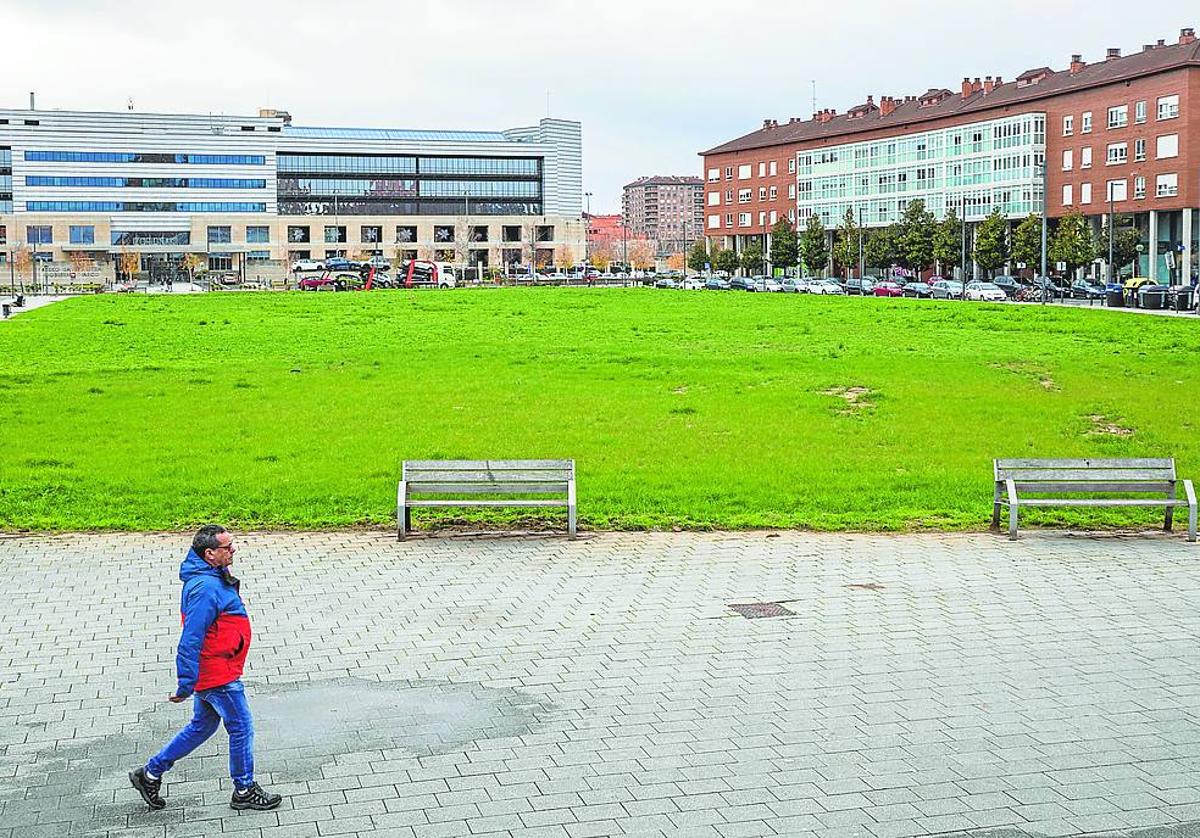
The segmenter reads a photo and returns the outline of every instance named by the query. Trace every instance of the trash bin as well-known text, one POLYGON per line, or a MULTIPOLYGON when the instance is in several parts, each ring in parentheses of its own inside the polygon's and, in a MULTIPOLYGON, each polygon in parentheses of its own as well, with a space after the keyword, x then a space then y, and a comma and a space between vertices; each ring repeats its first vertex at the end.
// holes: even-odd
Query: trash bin
POLYGON ((9 303, 0 304, 0 314, 5 320, 9 317, 11 313, 11 308, 9 303))
POLYGON ((1166 308, 1167 288, 1160 286, 1146 286, 1139 290, 1139 306, 1144 309, 1159 310, 1166 308))
POLYGON ((1123 291, 1119 289, 1107 290, 1106 297, 1106 302, 1109 307, 1124 307, 1124 298, 1123 291))
POLYGON ((1188 286, 1180 286, 1175 289, 1172 308, 1176 311, 1188 311, 1192 309, 1194 305, 1193 298, 1193 289, 1188 286))

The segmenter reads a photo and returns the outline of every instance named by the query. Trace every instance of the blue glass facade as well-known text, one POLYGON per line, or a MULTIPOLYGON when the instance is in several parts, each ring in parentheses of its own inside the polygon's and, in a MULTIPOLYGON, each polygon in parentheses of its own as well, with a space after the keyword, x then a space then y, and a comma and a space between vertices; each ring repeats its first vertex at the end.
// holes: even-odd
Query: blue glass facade
POLYGON ((118 201, 27 201, 26 206, 27 211, 34 212, 160 212, 203 213, 207 212, 256 213, 266 212, 266 202, 140 202, 118 201))
POLYGON ((25 185, 33 187, 154 188, 240 189, 266 189, 266 179, 236 178, 176 178, 156 177, 144 178, 84 176, 31 176, 25 176, 25 185))
POLYGON ((270 241, 270 228, 267 226, 246 226, 246 242, 252 244, 268 244, 270 241))
POLYGON ((71 225, 69 228, 69 243, 79 245, 91 245, 95 243, 95 230, 93 226, 83 225, 71 225))
POLYGON ((51 151, 24 151, 24 159, 28 162, 122 163, 190 164, 213 165, 266 165, 266 157, 262 155, 231 155, 113 152, 51 151))

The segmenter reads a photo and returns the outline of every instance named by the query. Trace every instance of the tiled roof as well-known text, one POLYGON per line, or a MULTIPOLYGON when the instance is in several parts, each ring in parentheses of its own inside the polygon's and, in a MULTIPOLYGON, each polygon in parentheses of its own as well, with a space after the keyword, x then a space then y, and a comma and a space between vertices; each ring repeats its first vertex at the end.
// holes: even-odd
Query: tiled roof
MULTIPOLYGON (((1073 75, 1068 70, 1050 71, 1038 83, 1020 85, 1015 81, 996 86, 991 93, 976 92, 963 99, 960 91, 953 92, 936 104, 922 107, 919 101, 939 91, 935 87, 918 98, 897 97, 895 110, 885 116, 880 116, 881 111, 872 111, 869 115, 853 119, 844 114, 835 115, 825 121, 795 119, 786 123, 773 124, 700 153, 711 154, 748 150, 849 135, 896 126, 901 126, 1024 103, 1186 66, 1200 66, 1200 39, 1191 43, 1158 46, 1129 55, 1088 65, 1073 75)), ((1024 72, 1021 77, 1036 76, 1041 70, 1024 72)))
POLYGON ((703 185, 703 179, 696 176, 649 176, 639 178, 630 184, 626 184, 624 188, 647 186, 658 186, 699 185, 703 185))

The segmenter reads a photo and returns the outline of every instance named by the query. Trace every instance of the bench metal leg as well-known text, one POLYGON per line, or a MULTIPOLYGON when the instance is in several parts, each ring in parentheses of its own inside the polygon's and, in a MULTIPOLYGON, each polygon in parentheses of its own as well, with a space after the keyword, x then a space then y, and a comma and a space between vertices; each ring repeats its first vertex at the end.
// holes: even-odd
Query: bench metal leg
MULTIPOLYGON (((1165 512, 1163 530, 1168 533, 1172 531, 1173 523, 1173 506, 1167 506, 1165 512)), ((1167 496, 1169 500, 1175 500, 1177 496, 1176 493, 1176 483, 1172 482, 1168 491, 1167 496)))
POLYGON ((1015 541, 1018 537, 1017 533, 1019 513, 1014 481, 1010 479, 1006 481, 1009 505, 1009 539, 1015 541))
POLYGON ((1183 484, 1189 508, 1188 542, 1197 542, 1197 500, 1193 484, 1191 480, 1184 480, 1183 484))
POLYGON ((1000 498, 1000 485, 997 481, 994 488, 993 515, 992 514, 991 529, 997 532, 1000 528, 1002 512, 1000 498))
POLYGON ((407 486, 405 481, 401 481, 398 485, 397 496, 397 541, 404 541, 411 525, 410 514, 410 507, 406 504, 407 494, 407 486))
POLYGON ((568 527, 569 537, 572 539, 576 538, 577 532, 577 515, 575 482, 572 479, 568 484, 568 527))

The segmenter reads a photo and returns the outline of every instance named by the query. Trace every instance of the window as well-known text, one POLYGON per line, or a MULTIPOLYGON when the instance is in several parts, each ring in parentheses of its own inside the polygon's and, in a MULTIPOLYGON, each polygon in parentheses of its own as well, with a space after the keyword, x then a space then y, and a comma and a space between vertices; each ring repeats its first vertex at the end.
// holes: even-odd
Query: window
POLYGON ((1092 187, 1091 183, 1082 183, 1080 191, 1080 204, 1090 204, 1092 200, 1092 187))
POLYGON ((1157 120, 1165 120, 1179 117, 1179 95, 1172 95, 1170 96, 1160 97, 1157 101, 1157 120))
POLYGON ((789 158, 788 163, 788 172, 793 175, 796 171, 796 162, 795 158, 789 158))
POLYGON ((1127 200, 1127 181, 1123 179, 1108 181, 1107 188, 1107 196, 1110 201, 1122 201, 1127 200))
MULTIPOLYGON (((501 228, 502 242, 509 243, 520 243, 522 236, 521 226, 517 225, 506 225, 501 228)), ((396 229, 396 242, 416 242, 416 227, 402 227, 398 226, 396 229), (411 236, 410 238, 401 238, 402 235, 411 236)))
POLYGON ((788 187, 788 200, 795 200, 796 196, 796 183, 791 183, 788 187))
POLYGON ((75 226, 73 225, 69 227, 69 240, 70 244, 76 244, 91 245, 95 243, 94 226, 75 226))
POLYGON ((769 188, 769 199, 773 201, 777 199, 778 193, 778 189, 775 185, 769 188))
POLYGON ((1081 150, 1081 168, 1090 168, 1092 165, 1092 147, 1086 147, 1081 150))
POLYGON ((311 241, 310 236, 310 228, 307 226, 288 226, 287 231, 287 239, 289 243, 308 243, 311 241))
POLYGON ((720 214, 714 215, 708 215, 708 222, 707 226, 711 229, 720 227, 720 214))
POLYGON ((360 243, 373 244, 381 242, 383 238, 381 226, 360 226, 360 243))
POLYGON ((108 152, 47 151, 24 151, 24 160, 31 162, 139 163, 174 164, 239 165, 266 165, 266 158, 262 155, 220 155, 198 154, 108 152))
POLYGON ((1146 161, 1146 140, 1143 138, 1137 138, 1134 143, 1134 157, 1135 161, 1146 161))
POLYGON ((766 187, 759 187, 758 192, 758 199, 760 202, 767 200, 767 191, 766 187))
POLYGON ((248 262, 265 262, 270 261, 270 250, 253 250, 246 253, 246 258, 248 262))
POLYGON ((1174 173, 1158 175, 1156 181, 1156 197, 1172 197, 1178 195, 1178 175, 1174 173))
POLYGON ((725 180, 729 180, 733 179, 733 167, 725 167, 725 180))
POLYGON ((721 201, 721 196, 720 192, 708 192, 708 206, 716 206, 720 205, 721 201))
POLYGON ((7 240, 6 231, 6 226, 0 224, 0 244, 6 244, 7 240))
POLYGON ((207 240, 208 244, 226 244, 231 243, 232 239, 231 234, 231 227, 227 226, 209 226, 207 229, 207 240))
POLYGON ((324 242, 328 244, 331 243, 346 243, 347 239, 347 228, 344 226, 325 226, 324 231, 324 242))
POLYGON ((1177 134, 1158 136, 1157 140, 1156 159, 1164 159, 1177 157, 1179 149, 1178 138, 1177 134))
POLYGON ((232 256, 227 254, 210 254, 208 257, 208 269, 212 271, 227 271, 232 270, 233 264, 232 256))
POLYGON ((1144 199, 1146 195, 1146 178, 1143 176, 1137 176, 1134 181, 1134 199, 1144 199))
POLYGON ((758 177, 766 177, 766 163, 760 161, 758 164, 758 177))
POLYGON ((266 226, 246 226, 246 242, 250 243, 265 244, 270 242, 270 229, 266 226))
POLYGON ((556 240, 556 230, 554 225, 537 225, 535 232, 537 242, 552 242, 556 240))
POLYGON ((749 203, 752 199, 752 190, 748 188, 739 190, 738 195, 738 203, 749 203))
POLYGON ((751 213, 739 213, 738 218, 738 226, 746 227, 750 226, 751 222, 751 213))
POLYGON ((733 190, 729 189, 725 191, 724 202, 727 204, 733 202, 733 190))
POLYGON ((777 161, 769 161, 769 176, 777 176, 778 166, 777 161))
POLYGON ((1138 124, 1145 123, 1147 118, 1147 103, 1144 99, 1135 103, 1135 122, 1138 124))
POLYGON ((727 213, 725 216, 725 227, 732 227, 734 222, 734 215, 731 213, 727 213))
POLYGON ((709 182, 714 182, 720 180, 720 172, 719 168, 709 168, 707 173, 709 182))
POLYGON ((766 213, 761 210, 758 214, 758 224, 760 227, 766 225, 766 213))
POLYGON ((1082 113, 1081 133, 1091 133, 1092 129, 1093 115, 1091 111, 1082 113))
POLYGON ((1106 165, 1112 165, 1126 163, 1128 159, 1128 145, 1124 143, 1108 144, 1107 149, 1106 165))
POLYGON ((1107 114, 1107 122, 1109 130, 1124 127, 1128 124, 1128 105, 1109 107, 1107 114))
POLYGON ((1062 152, 1062 171, 1071 171, 1073 168, 1073 150, 1067 149, 1062 152))
POLYGON ((738 167, 738 179, 750 179, 752 172, 752 168, 750 164, 743 164, 738 167))
POLYGON ((1074 132, 1074 119, 1073 115, 1067 115, 1063 117, 1062 130, 1062 136, 1072 136, 1074 132))
POLYGON ((776 224, 778 220, 778 212, 774 210, 770 211, 769 222, 772 225, 776 224))
POLYGON ((1073 190, 1072 185, 1067 184, 1062 186, 1062 204, 1067 207, 1073 203, 1073 190))

